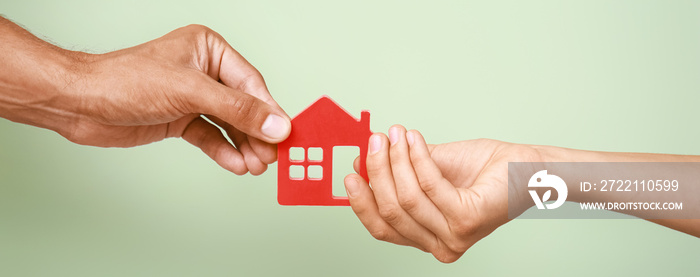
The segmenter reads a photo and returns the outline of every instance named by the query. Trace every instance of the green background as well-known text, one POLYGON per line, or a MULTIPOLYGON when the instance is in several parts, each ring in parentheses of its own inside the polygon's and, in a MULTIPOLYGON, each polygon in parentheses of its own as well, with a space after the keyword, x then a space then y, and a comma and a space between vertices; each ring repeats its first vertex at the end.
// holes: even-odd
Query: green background
MULTIPOLYGON (((700 3, 689 1, 190 1, 66 1, 0 0, 0 12, 43 38, 68 49, 102 53, 143 43, 189 23, 205 24, 221 34, 262 72, 274 97, 292 116, 323 94, 329 95, 357 116, 362 108, 371 110, 373 131, 385 131, 396 122, 422 131, 429 142, 436 143, 484 137, 520 143, 543 144, 594 150, 700 154, 697 104, 700 100, 700 3)), ((236 176, 222 169, 195 148, 181 140, 172 139, 133 149, 106 149, 74 145, 53 132, 0 119, 0 276, 395 276, 544 275, 696 275, 700 270, 700 239, 641 220, 513 220, 478 243, 454 264, 444 265, 418 250, 374 241, 348 207, 282 207, 276 203, 276 165, 261 176, 236 176)))

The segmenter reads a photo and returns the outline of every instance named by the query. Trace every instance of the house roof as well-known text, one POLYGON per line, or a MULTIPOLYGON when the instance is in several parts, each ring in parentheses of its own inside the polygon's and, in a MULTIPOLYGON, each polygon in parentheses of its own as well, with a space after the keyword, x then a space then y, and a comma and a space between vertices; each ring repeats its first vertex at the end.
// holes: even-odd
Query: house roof
POLYGON ((332 119, 332 123, 338 124, 339 123, 356 123, 360 120, 353 116, 329 97, 324 95, 298 114, 292 121, 314 121, 327 119, 328 120, 332 119))
POLYGON ((369 130, 369 114, 366 110, 361 112, 366 115, 366 120, 358 119, 350 114, 329 97, 324 95, 292 119, 292 131, 288 140, 293 142, 308 144, 329 143, 344 143, 347 141, 351 141, 360 134, 372 133, 369 130))

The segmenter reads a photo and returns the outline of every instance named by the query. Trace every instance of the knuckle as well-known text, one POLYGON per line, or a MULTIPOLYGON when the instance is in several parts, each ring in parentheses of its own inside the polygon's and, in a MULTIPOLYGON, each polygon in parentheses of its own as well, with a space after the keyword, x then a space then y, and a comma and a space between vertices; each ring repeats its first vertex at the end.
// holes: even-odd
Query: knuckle
POLYGON ((406 193, 403 193, 398 195, 399 205, 405 210, 410 213, 416 210, 417 210, 418 205, 419 201, 418 201, 417 197, 413 197, 413 195, 410 195, 406 193))
POLYGON ((370 179, 374 179, 371 177, 380 176, 385 172, 385 171, 384 167, 382 167, 380 162, 376 159, 376 157, 368 155, 367 159, 366 160, 366 168, 367 172, 370 177, 370 179))
POLYGON ((399 220, 400 216, 400 212, 398 207, 394 205, 382 205, 379 209, 379 213, 382 219, 388 223, 392 225, 395 225, 399 220))
POLYGON ((457 237, 462 238, 468 237, 473 234, 475 230, 475 226, 471 223, 470 223, 466 220, 460 220, 459 222, 455 223, 453 223, 451 227, 453 232, 457 237))
POLYGON ((250 175, 256 176, 261 175, 267 169, 267 165, 262 163, 257 157, 252 157, 252 154, 247 154, 249 155, 245 155, 244 159, 249 172, 252 174, 250 175))
POLYGON ((395 144, 390 146, 390 149, 389 149, 391 157, 392 157, 391 162, 392 165, 395 165, 407 162, 406 159, 408 156, 405 149, 401 147, 405 146, 398 143, 395 144))
POLYGON ((256 70, 253 70, 253 72, 249 74, 242 78, 238 85, 236 87, 237 90, 248 92, 246 91, 251 91, 261 83, 261 82, 264 83, 262 75, 256 70))
POLYGON ((452 263, 458 260, 461 256, 460 254, 454 253, 447 251, 441 251, 433 254, 434 257, 439 261, 443 263, 452 263))
POLYGON ((459 253, 463 253, 467 251, 469 247, 469 245, 465 242, 458 239, 453 239, 453 240, 447 243, 447 247, 453 251, 459 253))
MULTIPOLYGON (((207 143, 207 138, 205 135, 201 134, 196 134, 190 138, 192 144, 197 146, 201 149, 206 152, 209 150, 209 146, 207 143)), ((212 158, 212 159, 217 160, 219 156, 218 152, 216 153, 211 154, 212 158)))
POLYGON ((193 129, 200 128, 201 121, 201 117, 197 117, 188 123, 184 128, 181 136, 189 141, 194 145, 199 147, 203 147, 206 138, 202 132, 198 132, 193 129))
POLYGON ((436 184, 438 181, 436 177, 432 176, 417 176, 420 187, 426 192, 430 192, 435 190, 436 186, 436 184))
POLYGON ((190 24, 188 25, 183 28, 193 34, 206 34, 211 32, 212 30, 208 27, 204 25, 198 24, 190 24))
MULTIPOLYGON (((240 158, 228 159, 221 159, 218 157, 215 160, 223 167, 227 169, 235 174, 240 176, 244 175, 248 172, 248 168, 244 160, 240 158)), ((218 156, 218 152, 217 155, 218 156)))
POLYGON ((202 46, 206 45, 206 42, 209 35, 213 33, 211 29, 203 25, 197 24, 191 24, 181 28, 176 31, 179 35, 182 38, 186 41, 191 42, 198 42, 202 44, 202 46))
POLYGON ((223 40, 221 36, 216 32, 210 28, 204 25, 196 24, 191 24, 183 27, 183 32, 184 36, 188 41, 192 41, 196 43, 202 51, 212 45, 212 44, 223 40))
POLYGON ((259 116, 260 110, 260 104, 252 97, 237 97, 233 102, 230 107, 237 124, 250 124, 256 120, 259 116))
POLYGON ((390 233, 387 229, 381 228, 379 229, 375 229, 369 230, 371 236, 378 240, 383 241, 388 241, 390 238, 390 233))

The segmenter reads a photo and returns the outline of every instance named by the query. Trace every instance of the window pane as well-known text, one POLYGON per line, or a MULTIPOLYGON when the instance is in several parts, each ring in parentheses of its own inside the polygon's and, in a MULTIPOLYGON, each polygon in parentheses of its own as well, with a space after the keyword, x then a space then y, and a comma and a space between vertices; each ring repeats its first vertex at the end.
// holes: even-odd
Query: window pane
POLYGON ((289 150, 289 155, 290 161, 304 161, 305 159, 305 157, 304 148, 300 147, 291 147, 289 150))
POLYGON ((304 166, 296 165, 291 165, 289 171, 289 175, 290 179, 298 180, 303 179, 305 178, 304 171, 304 166))
POLYGON ((312 147, 308 148, 308 159, 311 161, 322 161, 323 159, 323 149, 318 147, 312 147))
POLYGON ((322 166, 316 165, 310 165, 308 168, 308 173, 309 179, 314 179, 319 180, 323 178, 323 170, 322 166))

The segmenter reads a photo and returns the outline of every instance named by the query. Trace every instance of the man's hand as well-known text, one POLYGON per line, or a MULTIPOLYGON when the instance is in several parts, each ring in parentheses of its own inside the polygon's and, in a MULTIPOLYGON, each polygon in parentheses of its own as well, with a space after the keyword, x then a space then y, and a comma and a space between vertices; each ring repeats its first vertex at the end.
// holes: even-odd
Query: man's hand
POLYGON ((75 82, 80 103, 77 107, 78 115, 74 126, 65 136, 71 140, 80 144, 127 147, 148 143, 170 137, 181 137, 201 149, 221 166, 237 174, 244 174, 248 171, 255 175, 263 173, 269 164, 276 160, 276 144, 286 138, 290 131, 289 118, 271 97, 260 73, 239 54, 217 33, 203 26, 193 25, 178 29, 158 39, 132 48, 87 58, 84 77, 78 77, 75 82), (199 115, 204 114, 213 122, 224 129, 235 145, 235 148, 225 139, 220 130, 199 115))
MULTIPOLYGON (((366 164, 371 187, 357 173, 346 176, 345 183, 352 208, 369 232, 377 239, 397 244, 412 246, 431 253, 441 262, 454 262, 475 243, 508 221, 508 161, 537 161, 537 151, 527 146, 507 143, 491 140, 478 140, 457 142, 438 145, 427 145, 420 133, 414 130, 407 132, 401 125, 390 128, 388 139, 384 134, 378 133, 371 136, 366 164)), ((357 172, 359 164, 357 159, 355 165, 357 172)))
POLYGON ((0 30, 4 37, 1 45, 4 75, 0 77, 0 115, 11 120, 54 130, 75 143, 105 147, 128 147, 150 143, 170 137, 181 137, 199 148, 224 168, 237 174, 261 174, 276 158, 276 144, 288 136, 291 128, 290 119, 271 97, 260 73, 237 52, 217 33, 203 26, 192 25, 178 29, 158 39, 127 49, 97 55, 63 50, 39 40, 7 20, 0 18, 0 30), (202 115, 223 128, 235 145, 229 143, 218 128, 205 120, 202 115))

